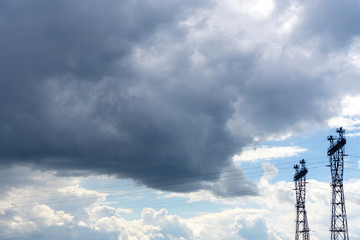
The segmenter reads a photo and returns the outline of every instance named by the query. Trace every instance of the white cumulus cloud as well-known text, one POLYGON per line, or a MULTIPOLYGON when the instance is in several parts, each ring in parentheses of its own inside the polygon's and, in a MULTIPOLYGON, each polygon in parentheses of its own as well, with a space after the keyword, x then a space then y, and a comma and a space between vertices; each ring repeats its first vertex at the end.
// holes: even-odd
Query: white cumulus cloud
POLYGON ((302 148, 298 146, 284 146, 286 147, 278 146, 273 147, 265 146, 260 146, 262 147, 254 148, 248 148, 244 149, 244 151, 238 155, 235 155, 233 158, 234 161, 243 162, 253 162, 265 160, 269 160, 279 158, 289 157, 296 156, 300 153, 307 151, 307 149, 306 148, 302 148))

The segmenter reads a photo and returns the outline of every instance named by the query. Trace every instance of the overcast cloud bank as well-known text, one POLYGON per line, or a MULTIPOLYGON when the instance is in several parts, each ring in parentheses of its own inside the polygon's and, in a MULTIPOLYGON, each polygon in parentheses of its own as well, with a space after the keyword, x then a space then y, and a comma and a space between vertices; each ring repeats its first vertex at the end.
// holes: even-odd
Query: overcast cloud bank
MULTIPOLYGON (((32 2, 19 0, 0 2, 1 53, 0 60, 3 70, 0 74, 0 158, 3 164, 28 164, 44 169, 56 169, 62 174, 77 174, 98 173, 133 179, 148 186, 173 191, 190 191, 209 188, 206 173, 216 173, 211 181, 221 177, 224 169, 235 168, 232 157, 255 140, 260 141, 273 137, 299 133, 309 127, 326 126, 327 121, 341 108, 340 100, 343 93, 357 94, 359 70, 357 45, 360 28, 356 23, 360 4, 355 1, 338 2, 334 1, 275 1, 261 9, 261 1, 254 5, 230 1, 153 1, 149 2, 139 1, 40 1, 32 2), (178 179, 184 176, 193 176, 193 184, 178 184, 178 179), (160 181, 167 181, 169 185, 159 185, 160 181)), ((241 191, 255 193, 256 187, 244 177, 241 191)), ((239 168, 239 177, 243 175, 239 168)))

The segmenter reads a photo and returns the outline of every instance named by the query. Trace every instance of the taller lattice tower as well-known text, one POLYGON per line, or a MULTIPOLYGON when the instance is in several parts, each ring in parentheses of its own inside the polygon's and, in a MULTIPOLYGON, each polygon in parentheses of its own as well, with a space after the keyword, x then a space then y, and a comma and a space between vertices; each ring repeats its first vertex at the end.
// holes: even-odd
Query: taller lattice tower
POLYGON ((332 198, 331 203, 332 207, 331 224, 330 230, 331 234, 331 240, 339 240, 337 239, 349 240, 347 219, 346 215, 345 202, 343 187, 344 155, 346 140, 344 136, 345 130, 340 128, 335 131, 339 134, 337 138, 333 136, 329 136, 328 139, 330 142, 330 146, 327 153, 330 159, 330 164, 332 181, 331 185, 332 189, 332 198))
POLYGON ((295 183, 296 197, 296 209, 297 213, 296 218, 296 223, 295 240, 308 240, 310 239, 308 222, 307 220, 307 216, 305 206, 306 184, 306 175, 308 171, 306 167, 305 166, 305 161, 303 158, 300 162, 301 168, 297 163, 294 167, 295 171, 294 179, 295 183))

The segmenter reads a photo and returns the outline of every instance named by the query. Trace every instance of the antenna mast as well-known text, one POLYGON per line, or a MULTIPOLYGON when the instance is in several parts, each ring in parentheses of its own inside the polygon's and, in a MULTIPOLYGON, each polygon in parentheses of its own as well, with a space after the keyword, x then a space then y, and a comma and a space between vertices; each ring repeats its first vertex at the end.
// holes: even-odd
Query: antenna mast
POLYGON ((294 177, 296 196, 296 209, 297 213, 296 218, 296 225, 295 240, 310 240, 309 229, 305 207, 306 184, 306 175, 308 171, 306 167, 305 166, 305 160, 303 159, 299 161, 301 166, 300 168, 298 164, 294 165, 295 173, 294 177))

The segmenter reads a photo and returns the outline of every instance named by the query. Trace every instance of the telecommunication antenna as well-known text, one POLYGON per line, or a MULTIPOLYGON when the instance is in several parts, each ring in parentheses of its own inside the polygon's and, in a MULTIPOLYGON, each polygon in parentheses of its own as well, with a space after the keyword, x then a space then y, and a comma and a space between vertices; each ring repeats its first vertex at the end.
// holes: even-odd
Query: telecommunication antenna
POLYGON ((296 196, 296 223, 295 240, 308 240, 310 239, 308 222, 307 220, 307 216, 305 206, 306 184, 306 175, 308 171, 306 167, 305 166, 305 160, 303 159, 299 161, 301 166, 300 168, 298 164, 294 165, 295 173, 294 177, 296 196))
POLYGON ((328 140, 330 141, 330 146, 327 153, 330 159, 330 164, 332 181, 331 185, 332 189, 332 198, 331 203, 332 207, 331 224, 330 230, 331 234, 331 240, 336 240, 340 239, 345 240, 349 240, 347 220, 346 214, 344 193, 343 188, 343 181, 344 161, 343 157, 347 155, 344 154, 345 148, 346 140, 344 136, 345 130, 342 128, 340 128, 335 131, 340 135, 337 138, 333 136, 328 136, 328 140))

